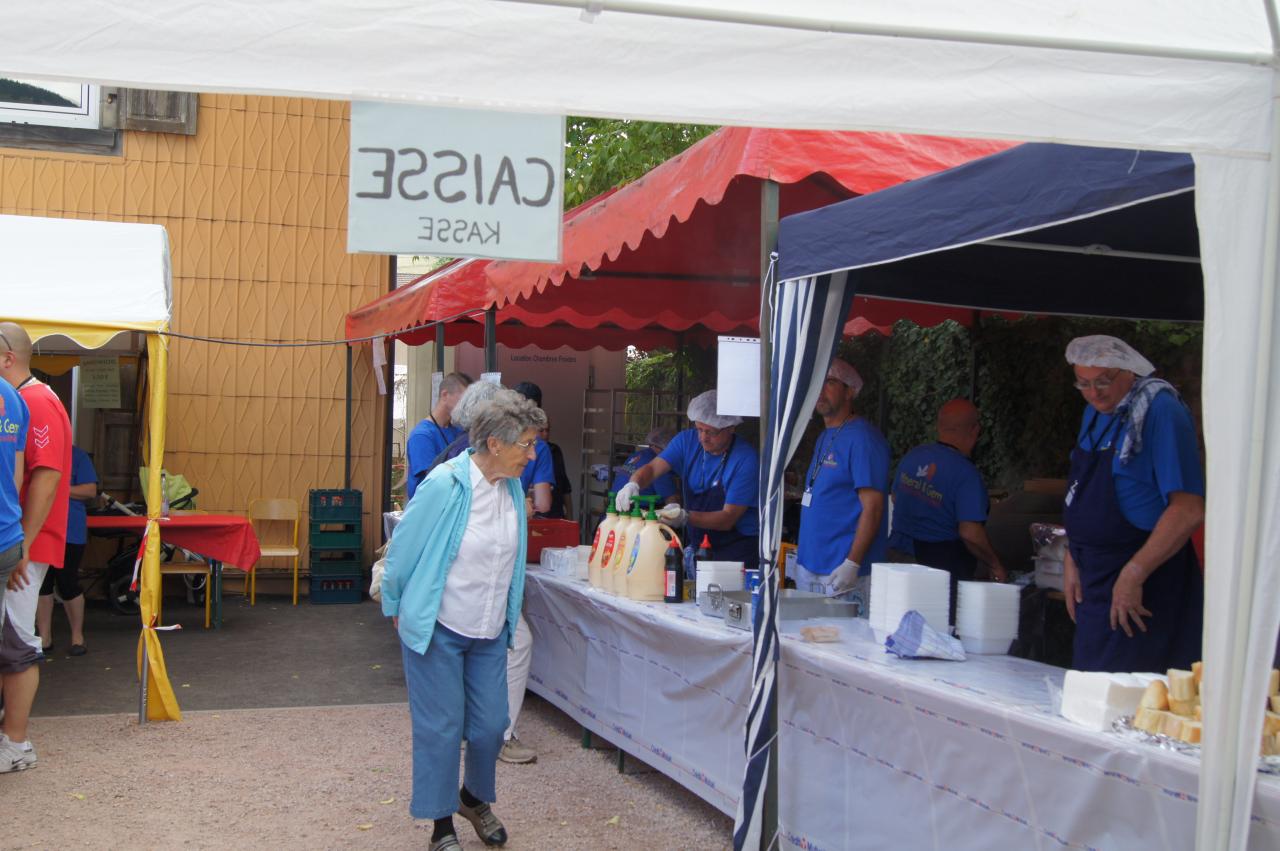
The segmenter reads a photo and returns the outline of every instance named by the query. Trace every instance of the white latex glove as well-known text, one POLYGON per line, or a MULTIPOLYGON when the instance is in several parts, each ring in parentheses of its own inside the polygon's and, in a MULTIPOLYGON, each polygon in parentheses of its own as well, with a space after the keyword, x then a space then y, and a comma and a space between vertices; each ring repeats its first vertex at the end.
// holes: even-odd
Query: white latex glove
POLYGON ((831 575, 831 586, 833 591, 837 593, 844 593, 853 589, 858 577, 860 566, 850 559, 846 559, 831 575))
POLYGON ((623 512, 630 511, 632 500, 640 493, 640 487, 637 483, 629 482, 616 493, 615 504, 617 510, 623 512))
POLYGON ((673 503, 663 507, 656 512, 658 519, 671 526, 676 527, 682 527, 686 524, 688 516, 687 512, 683 510, 680 505, 673 503))

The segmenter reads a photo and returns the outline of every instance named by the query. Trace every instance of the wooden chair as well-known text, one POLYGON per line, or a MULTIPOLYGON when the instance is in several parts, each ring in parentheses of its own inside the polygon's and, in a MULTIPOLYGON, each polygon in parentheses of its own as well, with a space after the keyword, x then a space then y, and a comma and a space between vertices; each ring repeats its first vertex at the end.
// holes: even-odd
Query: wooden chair
MULTIPOLYGON (((249 519, 254 525, 259 538, 262 558, 293 558, 293 577, 292 594, 293 604, 297 606, 300 553, 298 537, 300 510, 297 500, 285 498, 271 498, 251 501, 248 512, 249 519), (263 541, 264 536, 258 524, 266 524, 272 522, 288 522, 291 526, 291 543, 287 545, 283 544, 268 544, 263 541)), ((256 603, 256 581, 257 569, 246 574, 246 585, 248 586, 251 606, 256 603)))

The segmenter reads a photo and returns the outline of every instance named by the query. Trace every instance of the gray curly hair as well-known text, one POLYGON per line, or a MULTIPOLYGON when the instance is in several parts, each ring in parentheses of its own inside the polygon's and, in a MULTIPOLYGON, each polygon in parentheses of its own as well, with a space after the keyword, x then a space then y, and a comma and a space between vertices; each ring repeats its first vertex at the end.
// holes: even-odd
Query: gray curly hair
POLYGON ((489 401, 476 406, 470 417, 469 434, 471 445, 477 452, 483 454, 489 451, 487 441, 490 436, 506 444, 515 443, 526 430, 540 430, 546 426, 547 420, 545 413, 531 401, 519 394, 506 388, 499 388, 489 401))
POLYGON ((483 404, 491 400, 500 390, 504 389, 502 385, 488 381, 480 381, 469 384, 463 392, 451 413, 450 420, 452 424, 464 430, 469 430, 475 410, 483 404))

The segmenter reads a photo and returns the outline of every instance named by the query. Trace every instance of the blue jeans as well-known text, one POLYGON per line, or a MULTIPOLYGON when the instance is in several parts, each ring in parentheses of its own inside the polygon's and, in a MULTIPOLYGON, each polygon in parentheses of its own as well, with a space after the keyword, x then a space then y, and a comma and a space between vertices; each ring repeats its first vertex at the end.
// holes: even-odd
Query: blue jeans
POLYGON ((496 764, 508 722, 506 632, 492 640, 466 638, 436 623, 427 652, 420 655, 401 643, 412 727, 413 765, 413 788, 410 812, 414 818, 437 819, 455 814, 459 805, 458 767, 462 740, 466 739, 465 786, 476 798, 490 803, 496 800, 496 764))

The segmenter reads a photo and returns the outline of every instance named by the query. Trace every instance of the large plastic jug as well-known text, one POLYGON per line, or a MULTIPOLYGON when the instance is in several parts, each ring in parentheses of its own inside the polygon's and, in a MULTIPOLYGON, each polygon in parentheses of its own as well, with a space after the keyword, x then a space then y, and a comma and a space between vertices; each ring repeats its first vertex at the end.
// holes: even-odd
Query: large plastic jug
POLYGON ((617 524, 618 517, 613 500, 614 494, 610 493, 605 517, 596 530, 589 559, 589 584, 594 587, 601 588, 601 578, 602 562, 606 557, 606 553, 612 554, 614 541, 612 533, 617 524))
POLYGON ((626 575, 626 596, 637 601, 663 601, 665 597, 665 553, 673 539, 679 547, 679 538, 671 528, 659 522, 651 504, 643 526, 632 544, 626 575))
POLYGON ((605 590, 620 596, 626 596, 626 570, 630 553, 630 549, 644 522, 639 503, 636 502, 629 515, 619 520, 615 530, 615 548, 608 565, 602 575, 602 584, 605 590))

